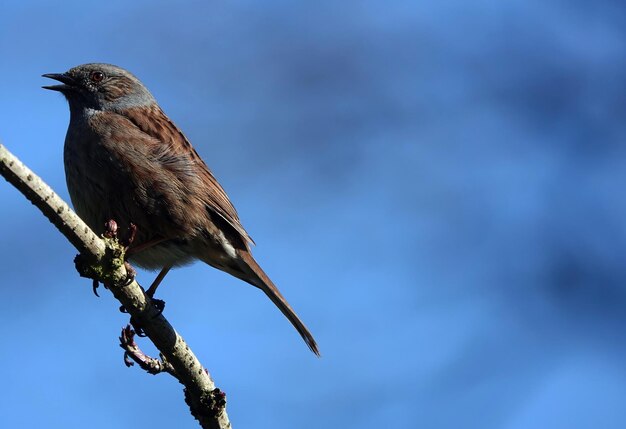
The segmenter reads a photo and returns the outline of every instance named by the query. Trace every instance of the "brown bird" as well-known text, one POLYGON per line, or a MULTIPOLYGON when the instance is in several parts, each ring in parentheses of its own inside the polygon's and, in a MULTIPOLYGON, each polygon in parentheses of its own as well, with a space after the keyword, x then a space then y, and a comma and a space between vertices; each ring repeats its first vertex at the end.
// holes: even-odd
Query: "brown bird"
POLYGON ((223 189, 184 135, 161 109, 150 92, 134 75, 117 66, 94 63, 77 66, 62 74, 43 74, 62 83, 43 88, 62 92, 69 104, 70 120, 64 147, 64 161, 67 185, 72 202, 79 216, 97 233, 102 233, 106 222, 113 218, 123 231, 132 223, 137 226, 134 248, 129 249, 129 260, 144 268, 162 270, 146 293, 152 296, 170 268, 187 264, 197 259, 260 288, 293 324, 311 350, 319 356, 318 348, 314 338, 276 287, 253 258, 249 246, 254 243, 242 225, 236 210, 223 189))

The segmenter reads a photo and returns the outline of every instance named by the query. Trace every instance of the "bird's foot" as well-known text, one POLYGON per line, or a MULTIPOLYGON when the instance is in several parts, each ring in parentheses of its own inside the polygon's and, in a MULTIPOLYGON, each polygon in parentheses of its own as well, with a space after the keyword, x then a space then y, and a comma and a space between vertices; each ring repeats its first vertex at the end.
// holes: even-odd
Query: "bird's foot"
POLYGON ((158 311, 158 313, 154 316, 155 318, 161 315, 164 310, 165 306, 165 301, 160 299, 152 298, 151 297, 151 301, 153 305, 158 311))
MULTIPOLYGON (((165 301, 160 299, 153 298, 148 296, 152 305, 156 308, 157 312, 152 318, 155 318, 161 315, 165 307, 165 301)), ((139 337, 145 337, 146 334, 141 325, 135 318, 131 317, 130 320, 130 324, 133 328, 136 333, 139 337)), ((127 310, 124 306, 120 306, 119 311, 123 313, 128 314, 127 310)))
MULTIPOLYGON (((92 290, 95 295, 95 296, 100 297, 97 291, 98 287, 99 287, 100 283, 99 281, 94 279, 92 285, 92 290)), ((102 283, 105 289, 108 289, 108 287, 106 283, 102 283)))
POLYGON ((124 261, 124 265, 126 270, 126 278, 123 285, 126 286, 130 285, 135 279, 136 275, 136 270, 132 267, 128 261, 124 261))
MULTIPOLYGON (((156 308, 158 312, 154 317, 157 317, 162 314, 166 304, 164 300, 153 298, 149 298, 152 305, 156 308)), ((128 312, 124 306, 123 305, 119 307, 119 311, 122 313, 128 314, 128 312)))

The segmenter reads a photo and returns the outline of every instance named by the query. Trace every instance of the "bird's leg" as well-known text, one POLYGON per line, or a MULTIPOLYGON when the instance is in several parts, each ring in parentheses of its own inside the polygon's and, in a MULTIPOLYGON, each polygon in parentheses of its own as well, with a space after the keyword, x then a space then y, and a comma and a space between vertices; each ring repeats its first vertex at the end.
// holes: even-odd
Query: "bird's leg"
MULTIPOLYGON (((146 292, 146 294, 151 301, 152 305, 154 305, 157 309, 159 311, 157 315, 160 315, 164 309, 166 303, 162 300, 153 298, 157 288, 172 267, 171 266, 167 266, 162 269, 146 292)), ((145 332, 139 323, 131 317, 130 322, 136 332, 138 336, 142 337, 146 336, 145 332)), ((122 305, 119 310, 124 313, 128 313, 122 305)))
POLYGON ((169 271, 172 267, 173 266, 165 266, 160 272, 152 283, 148 290, 146 291, 146 295, 151 298, 153 298, 156 291, 158 287, 169 271))
POLYGON ((165 301, 158 299, 154 298, 154 294, 155 294, 158 287, 169 271, 173 266, 165 266, 159 273, 146 292, 146 294, 151 301, 154 306, 158 309, 160 315, 164 309, 165 305, 165 301))
MULTIPOLYGON (((126 257, 133 255, 158 244, 166 240, 165 238, 157 238, 135 246, 132 245, 136 237, 138 228, 134 223, 130 223, 126 236, 123 240, 123 244, 126 248, 126 257)), ((159 314, 164 310, 165 302, 161 300, 155 299, 153 297, 159 285, 171 268, 171 266, 167 266, 162 269, 147 291, 146 294, 154 306, 159 310, 159 314)), ((136 272, 126 260, 125 262, 125 266, 129 275, 129 284, 134 279, 136 272)), ((131 318, 131 323, 135 328, 139 336, 144 336, 145 334, 140 326, 131 318)), ((121 305, 120 311, 126 313, 126 309, 121 305)), ((114 222, 111 221, 116 226, 114 222)))

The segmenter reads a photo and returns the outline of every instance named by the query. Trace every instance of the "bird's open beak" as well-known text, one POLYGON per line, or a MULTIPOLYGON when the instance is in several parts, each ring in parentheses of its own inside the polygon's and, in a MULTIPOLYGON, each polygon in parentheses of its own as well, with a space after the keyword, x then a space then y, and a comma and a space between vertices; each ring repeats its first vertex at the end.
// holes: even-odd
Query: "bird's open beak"
POLYGON ((42 86, 42 88, 50 90, 60 91, 61 92, 66 91, 73 88, 75 83, 74 79, 70 76, 66 74, 61 74, 51 73, 49 74, 43 74, 42 77, 44 77, 56 80, 63 83, 59 85, 42 86))

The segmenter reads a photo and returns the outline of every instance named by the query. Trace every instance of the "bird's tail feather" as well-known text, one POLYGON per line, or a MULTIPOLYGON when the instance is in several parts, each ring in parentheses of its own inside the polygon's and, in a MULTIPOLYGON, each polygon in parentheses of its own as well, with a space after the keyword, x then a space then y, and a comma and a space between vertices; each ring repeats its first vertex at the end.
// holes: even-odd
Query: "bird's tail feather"
POLYGON ((259 288, 264 292, 289 320, 299 333, 312 352, 319 356, 320 354, 317 344, 311 333, 297 315, 273 283, 257 263, 251 254, 246 250, 237 250, 242 271, 242 273, 233 274, 245 281, 259 288))

